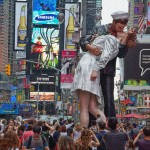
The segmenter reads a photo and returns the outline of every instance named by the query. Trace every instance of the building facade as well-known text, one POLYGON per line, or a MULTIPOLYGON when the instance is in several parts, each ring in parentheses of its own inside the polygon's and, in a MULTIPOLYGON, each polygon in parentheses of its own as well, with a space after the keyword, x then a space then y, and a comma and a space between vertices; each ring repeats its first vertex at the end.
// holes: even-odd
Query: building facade
POLYGON ((4 3, 4 0, 1 0, 0 3, 0 71, 2 72, 4 71, 4 67, 8 62, 8 28, 9 24, 8 17, 9 19, 8 8, 7 10, 8 6, 8 2, 5 1, 4 3))

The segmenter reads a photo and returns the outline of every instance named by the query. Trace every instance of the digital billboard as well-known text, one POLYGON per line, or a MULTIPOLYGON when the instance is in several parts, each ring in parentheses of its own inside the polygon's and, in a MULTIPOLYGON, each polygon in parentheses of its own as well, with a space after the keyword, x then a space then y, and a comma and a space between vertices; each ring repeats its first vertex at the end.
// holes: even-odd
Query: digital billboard
POLYGON ((57 68, 58 66, 58 60, 59 44, 59 40, 58 38, 59 34, 59 30, 57 30, 54 28, 33 28, 32 35, 32 39, 31 56, 32 60, 35 60, 33 61, 38 62, 42 64, 33 64, 32 69, 35 70, 44 69, 57 68))
POLYGON ((15 36, 14 49, 17 50, 24 50, 26 45, 27 31, 27 2, 15 2, 15 36))
POLYGON ((150 70, 150 44, 146 44, 138 43, 136 47, 128 50, 128 53, 126 57, 125 58, 125 66, 124 73, 125 85, 146 86, 150 86, 150 76, 149 78, 150 70))
POLYGON ((32 74, 34 75, 30 75, 30 81, 32 85, 30 89, 30 100, 37 100, 37 99, 45 101, 54 101, 55 84, 54 85, 55 81, 55 76, 53 75, 38 75, 32 74))
POLYGON ((41 101, 54 101, 55 99, 54 92, 30 92, 30 100, 37 100, 37 99, 41 101))
POLYGON ((45 24, 58 25, 59 23, 58 19, 57 18, 57 17, 59 13, 60 12, 56 11, 56 6, 57 0, 33 0, 33 24, 45 24))

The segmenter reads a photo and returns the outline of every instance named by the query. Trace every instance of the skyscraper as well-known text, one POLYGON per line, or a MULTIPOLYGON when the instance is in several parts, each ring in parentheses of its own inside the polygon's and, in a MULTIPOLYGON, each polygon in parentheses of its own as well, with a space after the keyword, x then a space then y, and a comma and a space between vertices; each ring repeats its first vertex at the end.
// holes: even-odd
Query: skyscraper
POLYGON ((0 0, 0 72, 4 72, 4 68, 5 66, 8 62, 11 63, 9 59, 7 58, 11 58, 14 56, 12 55, 13 49, 13 34, 14 36, 13 32, 14 20, 14 12, 13 14, 14 8, 14 1, 12 0, 0 0))
POLYGON ((100 19, 101 21, 101 14, 102 0, 88 0, 86 1, 82 1, 82 27, 86 27, 84 28, 83 28, 82 32, 82 36, 86 35, 91 34, 93 33, 96 26, 101 24, 100 19), (99 22, 98 20, 99 18, 99 22))
POLYGON ((0 0, 0 70, 1 72, 4 71, 4 67, 5 65, 8 61, 8 14, 6 12, 6 5, 8 4, 3 1, 5 0, 0 0))

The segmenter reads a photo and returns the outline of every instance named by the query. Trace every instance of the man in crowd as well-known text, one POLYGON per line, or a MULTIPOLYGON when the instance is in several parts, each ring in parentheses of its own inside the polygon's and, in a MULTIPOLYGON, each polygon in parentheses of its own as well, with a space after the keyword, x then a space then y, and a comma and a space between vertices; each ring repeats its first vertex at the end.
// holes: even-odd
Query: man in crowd
MULTIPOLYGON (((128 142, 129 138, 127 134, 124 132, 122 132, 118 130, 119 125, 118 122, 117 118, 113 117, 111 117, 110 119, 109 117, 108 124, 109 131, 105 133, 104 137, 103 137, 105 145, 106 145, 107 149, 108 150, 124 150, 127 142, 128 142)), ((123 127, 124 126, 120 127, 123 128, 123 127)), ((122 130, 124 131, 124 129, 122 130)))
POLYGON ((106 123, 102 121, 100 121, 96 124, 98 124, 98 132, 96 133, 96 137, 97 137, 100 143, 100 146, 96 148, 98 149, 96 150, 105 150, 106 148, 106 147, 103 141, 103 138, 107 131, 106 128, 106 123))
MULTIPOLYGON (((134 47, 136 43, 135 42, 136 38, 136 34, 134 30, 135 29, 132 29, 125 33, 123 30, 127 26, 128 18, 128 14, 127 12, 119 11, 121 12, 116 12, 112 14, 113 22, 110 24, 101 26, 95 29, 95 33, 99 35, 103 35, 110 34, 115 36, 116 38, 118 32, 119 33, 124 33, 124 40, 123 44, 120 44, 119 48, 119 52, 117 56, 113 60, 109 61, 105 68, 101 70, 101 79, 100 83, 102 88, 102 92, 104 97, 104 112, 107 118, 108 117, 115 117, 116 115, 115 111, 114 98, 114 94, 113 96, 114 90, 114 81, 116 66, 116 61, 117 57, 122 58, 123 58, 127 55, 128 49, 128 47, 134 47)), ((80 45, 82 49, 84 52, 88 51, 94 55, 97 56, 101 54, 101 51, 95 47, 91 46, 90 43, 93 39, 93 35, 88 36, 80 38, 80 45)))
POLYGON ((50 150, 48 146, 48 143, 46 139, 44 138, 46 137, 41 136, 41 134, 42 128, 39 126, 37 125, 33 127, 33 136, 30 136, 24 143, 22 149, 25 150, 31 149, 34 150, 50 150))
POLYGON ((150 148, 150 126, 146 126, 146 127, 143 128, 145 129, 141 129, 137 136, 135 138, 133 142, 134 145, 140 149, 138 150, 149 150, 150 148), (144 138, 142 139, 138 139, 143 135, 144 133, 144 138))

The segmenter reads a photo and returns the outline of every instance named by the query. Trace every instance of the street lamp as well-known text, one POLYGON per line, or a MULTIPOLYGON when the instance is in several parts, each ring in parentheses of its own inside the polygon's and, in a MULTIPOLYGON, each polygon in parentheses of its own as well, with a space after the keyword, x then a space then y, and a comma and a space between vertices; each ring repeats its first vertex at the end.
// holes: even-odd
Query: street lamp
POLYGON ((37 104, 37 109, 36 114, 37 112, 36 116, 37 114, 37 121, 39 116, 38 117, 39 106, 38 108, 39 104, 39 84, 40 86, 39 82, 37 82, 38 84, 38 90, 37 101, 36 100, 37 104))
POLYGON ((117 83, 115 84, 117 88, 118 98, 118 114, 120 114, 120 91, 121 81, 120 80, 115 82, 117 83))
MULTIPOLYGON (((60 13, 58 15, 58 19, 60 24, 61 24, 65 21, 64 20, 65 17, 63 12, 62 14, 62 10, 66 10, 70 12, 72 15, 75 21, 75 32, 78 32, 79 30, 83 30, 83 28, 86 18, 87 14, 91 13, 90 12, 95 10, 96 12, 95 17, 96 25, 98 25, 98 22, 102 19, 101 15, 100 11, 101 12, 102 7, 92 8, 93 9, 88 9, 84 15, 83 13, 83 17, 81 18, 83 18, 81 26, 79 23, 79 8, 77 7, 75 12, 76 16, 76 18, 73 13, 73 12, 68 9, 60 7, 56 9, 60 10, 60 13)), ((83 34, 85 32, 82 32, 82 36, 83 34)))
MULTIPOLYGON (((75 9, 75 13, 74 13, 69 9, 64 8, 63 6, 56 9, 59 10, 58 18, 60 25, 60 50, 59 52, 60 56, 59 54, 60 58, 59 56, 60 63, 58 64, 61 64, 61 50, 65 49, 64 48, 64 31, 65 25, 64 27, 65 14, 64 16, 65 10, 67 11, 73 16, 74 20, 74 32, 72 34, 72 43, 74 43, 76 47, 75 47, 77 50, 78 52, 78 45, 80 37, 80 33, 79 30, 80 32, 79 17, 79 7, 77 2, 77 5, 75 9)), ((61 94, 60 92, 62 102, 63 118, 65 117, 65 101, 68 97, 70 93, 70 89, 61 89, 61 94)))
POLYGON ((102 19, 101 14, 102 7, 98 7, 96 8, 89 9, 82 15, 82 19, 83 18, 81 27, 82 31, 82 36, 85 36, 86 34, 86 28, 83 28, 83 26, 86 26, 86 18, 88 14, 94 11, 95 11, 97 12, 93 15, 92 15, 95 19, 95 26, 94 24, 93 30, 94 28, 95 27, 100 25, 100 20, 102 19))

